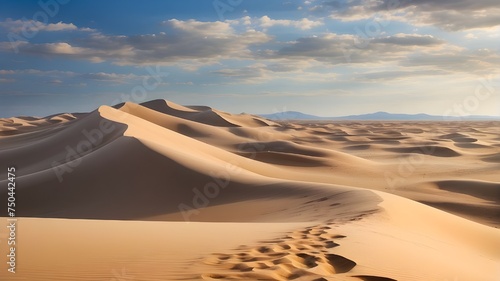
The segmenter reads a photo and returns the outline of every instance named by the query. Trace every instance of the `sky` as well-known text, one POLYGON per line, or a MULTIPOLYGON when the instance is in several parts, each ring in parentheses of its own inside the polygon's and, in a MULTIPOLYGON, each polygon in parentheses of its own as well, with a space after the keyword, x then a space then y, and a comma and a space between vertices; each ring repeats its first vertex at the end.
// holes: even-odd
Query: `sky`
POLYGON ((44 116, 64 112, 89 112, 103 105, 112 105, 127 101, 139 103, 155 99, 166 99, 182 105, 206 105, 232 113, 278 113, 284 111, 297 111, 322 116, 340 116, 381 111, 412 114, 421 113, 452 116, 477 115, 500 116, 500 5, 498 0, 336 0, 279 1, 267 0, 185 0, 181 1, 77 0, 0 1, 0 117, 21 116, 44 116))

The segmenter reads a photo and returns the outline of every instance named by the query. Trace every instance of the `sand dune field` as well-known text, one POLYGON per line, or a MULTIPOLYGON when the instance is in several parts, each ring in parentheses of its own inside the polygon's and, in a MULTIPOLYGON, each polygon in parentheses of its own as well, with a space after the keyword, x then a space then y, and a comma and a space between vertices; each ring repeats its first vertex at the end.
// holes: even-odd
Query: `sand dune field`
MULTIPOLYGON (((231 114, 204 106, 181 106, 165 100, 155 100, 141 104, 127 103, 112 106, 102 106, 90 113, 56 115, 43 118, 21 117, 0 119, 0 156, 3 171, 8 166, 16 166, 17 263, 15 276, 0 269, 0 280, 54 281, 59 280, 285 280, 308 281, 344 280, 385 281, 397 280, 482 281, 500 281, 500 121, 444 121, 440 122, 378 121, 273 121, 249 114, 231 114)), ((1 264, 6 268, 8 228, 2 227, 0 231, 1 264)), ((0 181, 2 199, 7 197, 7 176, 2 170, 0 181)), ((7 217, 6 208, 1 207, 0 216, 7 217)))

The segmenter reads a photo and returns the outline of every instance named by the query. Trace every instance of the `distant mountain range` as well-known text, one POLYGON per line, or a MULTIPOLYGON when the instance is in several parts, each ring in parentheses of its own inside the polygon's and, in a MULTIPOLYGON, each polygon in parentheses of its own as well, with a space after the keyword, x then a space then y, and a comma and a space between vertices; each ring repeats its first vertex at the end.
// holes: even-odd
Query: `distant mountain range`
POLYGON ((378 112, 367 114, 336 117, 323 117, 301 113, 296 111, 286 111, 272 114, 260 114, 262 117, 273 120, 390 120, 397 121, 395 120, 407 121, 411 120, 418 121, 457 121, 462 120, 466 121, 473 120, 500 120, 500 117, 489 116, 473 115, 461 117, 440 116, 424 114, 395 114, 384 112, 378 112))

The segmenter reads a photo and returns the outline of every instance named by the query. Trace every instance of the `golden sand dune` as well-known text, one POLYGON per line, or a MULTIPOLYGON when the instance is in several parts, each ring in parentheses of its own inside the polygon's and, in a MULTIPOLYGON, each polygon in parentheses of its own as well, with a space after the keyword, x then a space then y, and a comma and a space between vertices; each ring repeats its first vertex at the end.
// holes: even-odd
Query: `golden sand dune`
POLYGON ((27 132, 36 131, 42 128, 46 129, 48 126, 60 123, 64 123, 75 119, 76 117, 72 114, 60 114, 56 115, 50 116, 44 118, 30 117, 20 117, 4 118, 0 118, 0 137, 5 136, 14 135, 27 132))
MULTIPOLYGON (((141 104, 125 103, 113 107, 103 106, 89 114, 66 114, 40 118, 21 117, 0 120, 0 158, 5 165, 15 165, 17 170, 18 266, 16 275, 0 270, 0 278, 8 280, 376 280, 497 280, 500 275, 500 199, 499 122, 276 122, 246 114, 236 115, 201 106, 181 106, 162 99, 141 104)), ((0 181, 2 199, 7 194, 5 175, 0 181)), ((7 234, 5 227, 0 232, 0 238, 7 234)), ((5 251, 6 243, 1 243, 0 250, 5 251)), ((0 216, 8 216, 3 207, 0 216)))

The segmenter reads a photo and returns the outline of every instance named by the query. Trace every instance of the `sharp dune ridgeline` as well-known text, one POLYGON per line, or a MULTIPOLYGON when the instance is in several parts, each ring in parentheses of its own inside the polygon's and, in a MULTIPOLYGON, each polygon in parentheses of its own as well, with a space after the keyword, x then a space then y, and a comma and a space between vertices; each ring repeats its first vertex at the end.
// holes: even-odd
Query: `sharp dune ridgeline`
MULTIPOLYGON (((0 280, 295 280, 299 281, 326 280, 449 280, 500 281, 500 121, 279 121, 248 114, 232 114, 204 106, 182 106, 163 99, 138 104, 128 102, 114 106, 102 106, 90 113, 62 114, 45 117, 17 117, 0 119, 0 156, 3 166, 16 166, 16 215, 18 219, 17 274, 0 271, 0 280)), ((7 176, 2 173, 0 195, 7 198, 7 176)), ((0 237, 7 237, 7 228, 0 229, 0 237)), ((6 208, 1 208, 0 216, 7 217, 6 208)), ((4 254, 0 261, 5 265, 8 259, 4 254)), ((7 243, 1 243, 0 248, 4 253, 7 243)))

